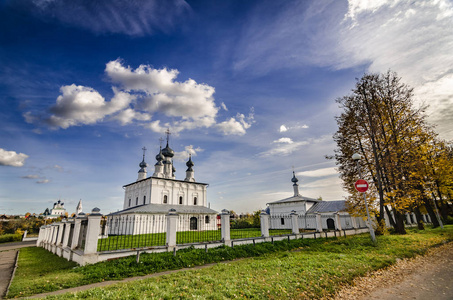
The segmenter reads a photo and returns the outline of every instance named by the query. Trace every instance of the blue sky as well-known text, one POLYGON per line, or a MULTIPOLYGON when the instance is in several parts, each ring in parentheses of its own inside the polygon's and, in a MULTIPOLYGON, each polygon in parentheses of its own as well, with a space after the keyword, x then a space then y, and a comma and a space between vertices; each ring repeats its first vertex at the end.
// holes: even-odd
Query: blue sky
POLYGON ((333 162, 324 159, 336 147, 331 137, 337 128, 334 117, 340 113, 334 99, 349 93, 357 79, 367 72, 395 71, 413 88, 416 105, 428 104, 429 121, 436 125, 441 138, 453 139, 453 5, 451 1, 358 1, 129 1, 9 0, 0 3, 0 177, 0 214, 40 213, 58 199, 65 201, 68 212, 73 212, 80 198, 87 213, 96 205, 104 214, 122 208, 123 185, 136 181, 144 145, 147 149, 148 174, 152 174, 160 139, 168 127, 172 131, 170 145, 177 153, 175 163, 177 179, 184 179, 187 156, 192 153, 196 181, 209 183, 208 198, 212 208, 249 212, 264 208, 268 202, 292 196, 291 176, 293 167, 299 179, 301 194, 333 201, 346 197, 333 162))

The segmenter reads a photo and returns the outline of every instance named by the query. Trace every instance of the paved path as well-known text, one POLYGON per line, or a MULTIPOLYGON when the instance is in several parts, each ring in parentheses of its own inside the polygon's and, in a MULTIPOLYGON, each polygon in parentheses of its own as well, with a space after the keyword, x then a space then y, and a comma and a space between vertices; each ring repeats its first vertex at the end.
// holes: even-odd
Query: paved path
POLYGON ((0 300, 4 297, 10 281, 12 273, 14 269, 16 256, 19 248, 28 247, 36 245, 36 241, 31 241, 27 242, 20 242, 4 243, 0 244, 0 300))
POLYGON ((367 276, 355 279, 353 284, 340 291, 335 299, 355 299, 359 300, 372 299, 386 300, 401 299, 409 299, 424 300, 428 299, 443 300, 453 300, 453 242, 435 248, 429 249, 425 256, 419 256, 415 258, 399 260, 396 264, 382 270, 379 270, 367 276))

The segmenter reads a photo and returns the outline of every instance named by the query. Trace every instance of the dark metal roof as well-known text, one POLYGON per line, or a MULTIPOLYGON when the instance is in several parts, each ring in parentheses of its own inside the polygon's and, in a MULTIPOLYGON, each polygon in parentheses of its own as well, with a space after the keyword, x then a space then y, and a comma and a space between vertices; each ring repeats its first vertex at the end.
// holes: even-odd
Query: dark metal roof
POLYGON ((320 201, 313 198, 310 198, 299 195, 298 196, 294 196, 284 199, 268 203, 266 204, 276 204, 280 203, 297 202, 307 201, 310 202, 318 202, 320 201))
POLYGON ((339 200, 335 201, 320 201, 309 209, 306 214, 311 213, 318 213, 331 212, 335 212, 346 211, 346 204, 345 206, 346 201, 344 200, 339 200))
POLYGON ((124 185, 123 187, 126 187, 137 183, 140 182, 153 178, 154 179, 158 179, 171 181, 184 183, 197 184, 204 185, 208 186, 210 184, 198 182, 192 182, 181 180, 165 178, 151 176, 151 177, 146 178, 129 184, 124 185))
POLYGON ((146 205, 141 205, 129 208, 116 212, 108 214, 108 216, 115 215, 136 213, 139 214, 164 214, 168 213, 170 209, 175 209, 177 213, 189 213, 212 214, 217 214, 218 212, 209 208, 203 206, 185 205, 160 204, 159 204, 144 204, 146 205))

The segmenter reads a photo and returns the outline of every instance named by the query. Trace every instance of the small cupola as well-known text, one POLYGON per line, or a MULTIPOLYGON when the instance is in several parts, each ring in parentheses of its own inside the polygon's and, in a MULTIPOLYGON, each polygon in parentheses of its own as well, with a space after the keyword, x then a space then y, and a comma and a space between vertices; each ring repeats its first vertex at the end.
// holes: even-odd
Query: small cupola
POLYGON ((292 183, 293 181, 294 196, 298 196, 300 195, 299 192, 298 180, 295 175, 295 173, 293 170, 293 176, 291 180, 292 183))
POLYGON ((193 168, 194 164, 191 159, 191 155, 189 155, 189 159, 186 164, 186 166, 189 168, 186 171, 186 176, 185 181, 195 182, 194 176, 194 172, 192 166, 193 168))
POLYGON ((144 179, 147 177, 147 172, 146 168, 148 165, 145 161, 145 154, 146 148, 144 147, 142 148, 143 152, 143 157, 142 161, 139 165, 140 169, 138 172, 138 177, 137 181, 144 179))

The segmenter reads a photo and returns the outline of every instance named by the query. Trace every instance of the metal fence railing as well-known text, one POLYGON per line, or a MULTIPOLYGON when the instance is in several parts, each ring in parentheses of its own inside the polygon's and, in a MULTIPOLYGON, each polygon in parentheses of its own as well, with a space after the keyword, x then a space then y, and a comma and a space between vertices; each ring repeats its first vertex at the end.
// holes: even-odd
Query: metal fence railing
POLYGON ((176 236, 176 244, 182 244, 201 243, 208 242, 221 241, 220 219, 218 219, 215 215, 193 214, 181 214, 178 218, 178 222, 176 236))
POLYGON ((98 244, 98 251, 110 251, 124 249, 143 248, 147 247, 164 246, 166 243, 166 216, 157 214, 153 215, 146 214, 148 215, 128 216, 124 216, 114 217, 106 221, 101 228, 101 233, 104 232, 103 238, 99 239, 98 244), (104 237, 106 232, 108 233, 108 237, 104 237))

